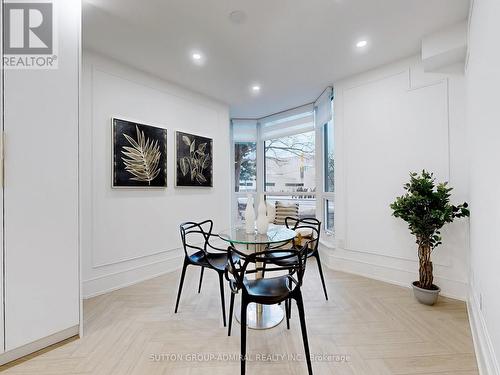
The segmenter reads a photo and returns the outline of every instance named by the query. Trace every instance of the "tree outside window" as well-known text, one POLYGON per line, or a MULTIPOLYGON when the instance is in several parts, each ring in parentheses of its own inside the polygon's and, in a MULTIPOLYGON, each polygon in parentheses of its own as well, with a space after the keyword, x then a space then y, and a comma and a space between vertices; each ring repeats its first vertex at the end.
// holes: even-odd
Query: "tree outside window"
POLYGON ((251 192, 256 191, 256 142, 235 142, 235 192, 251 192))

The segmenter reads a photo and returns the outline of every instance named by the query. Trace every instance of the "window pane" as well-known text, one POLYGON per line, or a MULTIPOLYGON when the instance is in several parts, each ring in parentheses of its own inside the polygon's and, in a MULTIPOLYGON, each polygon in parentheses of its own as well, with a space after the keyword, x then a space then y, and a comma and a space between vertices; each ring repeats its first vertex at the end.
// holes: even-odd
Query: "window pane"
POLYGON ((326 229, 328 231, 333 232, 334 230, 334 202, 331 200, 326 200, 325 209, 326 229))
POLYGON ((256 192, 256 142, 235 142, 235 192, 256 192))
POLYGON ((266 202, 273 204, 275 204, 277 200, 286 204, 294 204, 299 203, 299 218, 316 218, 316 200, 314 196, 305 197, 289 196, 272 196, 268 195, 266 198, 266 202))
POLYGON ((325 179, 325 192, 334 192, 334 133, 334 129, 333 120, 324 126, 324 140, 325 148, 324 146, 325 153, 324 157, 325 179))
POLYGON ((313 131, 265 141, 265 190, 271 192, 315 192, 316 188, 315 181, 315 132, 313 131))

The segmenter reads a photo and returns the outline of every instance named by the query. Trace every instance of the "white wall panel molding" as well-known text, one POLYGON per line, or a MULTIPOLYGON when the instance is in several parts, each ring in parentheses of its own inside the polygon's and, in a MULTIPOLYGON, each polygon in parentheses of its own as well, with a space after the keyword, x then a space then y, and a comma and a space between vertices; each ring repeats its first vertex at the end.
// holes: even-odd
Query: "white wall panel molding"
MULTIPOLYGON (((348 91, 368 86, 374 84, 378 83, 385 80, 403 75, 407 76, 408 82, 408 87, 411 87, 411 68, 407 68, 392 72, 383 72, 379 74, 375 73, 373 78, 369 76, 364 73, 360 77, 356 77, 352 79, 354 83, 348 83, 344 86, 342 86, 342 92, 343 96, 348 91)), ((337 92, 337 88, 335 91, 337 92)))
MULTIPOLYGON (((392 217, 389 205, 397 196, 403 194, 403 185, 407 180, 410 171, 418 171, 424 168, 435 172, 437 180, 447 180, 455 188, 453 200, 459 201, 467 199, 466 172, 463 167, 463 149, 465 145, 463 104, 464 99, 463 74, 447 74, 425 73, 419 57, 415 56, 335 83, 335 112, 337 165, 336 172, 336 250, 323 247, 331 255, 333 268, 342 266, 343 271, 356 273, 407 286, 418 277, 416 244, 405 223, 392 217)), ((446 295, 464 299, 466 295, 467 271, 467 251, 468 233, 466 220, 461 220, 443 228, 444 244, 437 249, 433 257, 436 279, 446 295)))
MULTIPOLYGON (((435 171, 440 179, 449 180, 449 152, 447 96, 447 86, 444 81, 439 83, 410 89, 407 79, 407 72, 344 90, 344 120, 348 125, 345 130, 346 148, 354 148, 361 141, 366 140, 359 152, 349 152, 345 160, 346 165, 347 203, 345 214, 349 223, 345 236, 346 248, 361 251, 393 256, 401 253, 401 249, 397 247, 404 240, 409 246, 414 242, 405 231, 392 240, 383 233, 370 232, 368 235, 350 231, 357 225, 365 234, 374 219, 366 216, 371 214, 363 211, 372 205, 375 213, 385 209, 387 215, 378 217, 379 222, 385 219, 387 225, 383 228, 377 226, 377 230, 386 232, 395 226, 388 221, 400 224, 390 217, 389 202, 402 192, 401 185, 408 177, 410 171, 425 168, 435 171), (377 200, 367 197, 363 191, 372 192, 377 188, 377 176, 381 180, 388 179, 387 168, 398 175, 391 179, 392 184, 381 182, 381 187, 378 193, 377 200), (432 107, 433 113, 420 119, 417 117, 421 107, 432 107), (360 179, 368 173, 373 173, 365 179, 366 185, 360 185, 360 179), (379 107, 389 105, 394 112, 387 106, 379 116, 379 107), (357 185, 361 189, 357 194, 351 194, 357 185), (350 108, 346 109, 346 99, 353 103, 350 108), (407 157, 405 163, 400 163, 399 157, 407 157), (386 205, 375 208, 376 201, 386 205), (361 159, 364 151, 369 155, 361 159), (429 146, 432 137, 436 141, 429 146), (373 185, 368 184, 369 179, 373 181, 373 185), (364 219, 363 223, 353 224, 364 219), (412 95, 417 94, 416 101, 412 95), (382 200, 382 194, 386 199, 382 200), (384 128, 387 123, 391 124, 384 128)), ((411 259, 413 251, 404 258, 411 259)))
POLYGON ((118 260, 107 263, 102 264, 98 264, 92 263, 92 268, 95 269, 104 268, 123 263, 127 263, 149 258, 160 255, 168 254, 169 253, 174 252, 179 248, 170 248, 172 249, 163 250, 155 252, 153 251, 147 251, 147 253, 143 255, 139 255, 135 257, 132 257, 118 260))
POLYGON ((173 251, 170 257, 160 260, 136 266, 128 266, 124 269, 115 272, 111 272, 83 281, 83 297, 86 299, 114 291, 115 290, 139 283, 146 280, 177 270, 181 267, 184 255, 183 250, 177 248, 177 251, 173 251))
MULTIPOLYGON (((400 286, 405 287, 410 289, 411 283, 418 278, 418 261, 414 261, 400 260, 396 261, 392 258, 377 254, 353 252, 348 250, 327 248, 321 247, 321 258, 329 268, 334 270, 358 275, 400 286)), ((465 301, 467 294, 467 282, 462 280, 439 276, 442 272, 439 266, 435 268, 435 281, 442 289, 441 295, 448 297, 465 301)))
MULTIPOLYGON (((169 90, 159 88, 153 83, 148 82, 146 83, 138 79, 132 79, 123 76, 127 73, 122 71, 116 72, 112 71, 105 62, 104 69, 92 63, 92 115, 92 136, 94 137, 102 125, 111 127, 110 123, 103 124, 103 119, 100 113, 96 114, 96 106, 103 102, 97 98, 101 90, 96 89, 96 85, 105 80, 111 79, 117 86, 120 85, 127 88, 127 82, 132 87, 141 87, 151 91, 155 95, 163 97, 167 100, 171 97, 184 101, 194 106, 201 106, 209 111, 207 116, 212 116, 212 120, 218 118, 217 114, 216 107, 202 103, 195 98, 186 98, 185 96, 173 93, 169 90)), ((159 250, 153 247, 147 248, 137 248, 137 255, 127 256, 119 256, 114 258, 100 259, 102 246, 96 238, 95 233, 100 230, 97 220, 93 220, 92 230, 90 235, 92 242, 92 268, 98 268, 108 266, 114 264, 123 263, 167 252, 177 248, 179 244, 177 236, 170 247, 159 250)), ((174 184, 174 175, 172 170, 175 165, 174 149, 175 147, 175 125, 167 121, 163 123, 159 121, 147 121, 140 118, 142 116, 130 116, 130 112, 122 116, 122 113, 113 112, 109 112, 110 116, 129 119, 155 126, 166 127, 168 131, 169 155, 169 187, 172 188, 174 184)), ((127 195, 131 196, 144 197, 144 191, 137 189, 131 193, 129 192, 118 192, 115 190, 109 193, 115 195, 127 195)), ((93 141, 92 146, 92 161, 99 164, 101 160, 102 153, 95 149, 95 144, 93 141), (100 155, 96 158, 96 152, 100 155)), ((157 198, 166 197, 165 191, 160 190, 147 192, 157 198)), ((96 213, 99 209, 97 200, 93 199, 91 209, 92 209, 91 216, 95 218, 96 213)), ((96 177, 93 173, 91 179, 93 192, 95 192, 96 177)), ((204 131, 202 135, 212 136, 212 130, 204 131)), ((191 132, 196 132, 195 128, 186 128, 182 131, 191 132)), ((96 183, 102 183, 102 178, 101 180, 96 183)))
POLYGON ((84 50, 83 98, 84 103, 82 116, 84 124, 81 135, 82 163, 82 202, 84 262, 83 273, 85 298, 173 270, 173 258, 182 266, 182 259, 178 259, 177 254, 181 245, 178 226, 182 221, 214 219, 216 231, 229 227, 230 209, 230 156, 221 145, 229 145, 229 116, 227 106, 127 66, 110 58, 84 50), (168 149, 168 188, 155 190, 137 189, 111 189, 111 117, 119 117, 167 129, 168 149), (214 187, 209 189, 185 189, 175 187, 175 134, 178 130, 210 137, 214 140, 214 187))

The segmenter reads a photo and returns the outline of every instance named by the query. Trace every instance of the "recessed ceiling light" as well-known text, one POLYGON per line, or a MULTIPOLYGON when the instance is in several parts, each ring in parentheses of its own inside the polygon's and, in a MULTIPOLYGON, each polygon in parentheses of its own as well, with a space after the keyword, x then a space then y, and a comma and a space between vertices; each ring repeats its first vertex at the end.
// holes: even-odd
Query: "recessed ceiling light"
POLYGON ((197 49, 194 49, 190 51, 190 57, 194 65, 203 66, 206 62, 206 57, 201 51, 197 49))
POLYGON ((261 88, 260 85, 254 85, 251 87, 252 91, 252 92, 256 93, 260 92, 261 88))
POLYGON ((356 45, 357 48, 363 48, 367 46, 368 42, 365 40, 361 40, 357 42, 356 45))

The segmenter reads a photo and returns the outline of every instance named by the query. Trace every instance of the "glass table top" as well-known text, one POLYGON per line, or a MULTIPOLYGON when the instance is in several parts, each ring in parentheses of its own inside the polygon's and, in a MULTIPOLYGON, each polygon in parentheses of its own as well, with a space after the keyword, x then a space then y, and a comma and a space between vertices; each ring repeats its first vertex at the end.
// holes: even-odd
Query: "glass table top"
POLYGON ((270 244, 290 241, 296 236, 296 232, 283 226, 271 226, 266 234, 260 234, 256 231, 248 235, 244 227, 237 227, 226 230, 219 233, 219 237, 223 240, 231 243, 244 244, 270 244))

